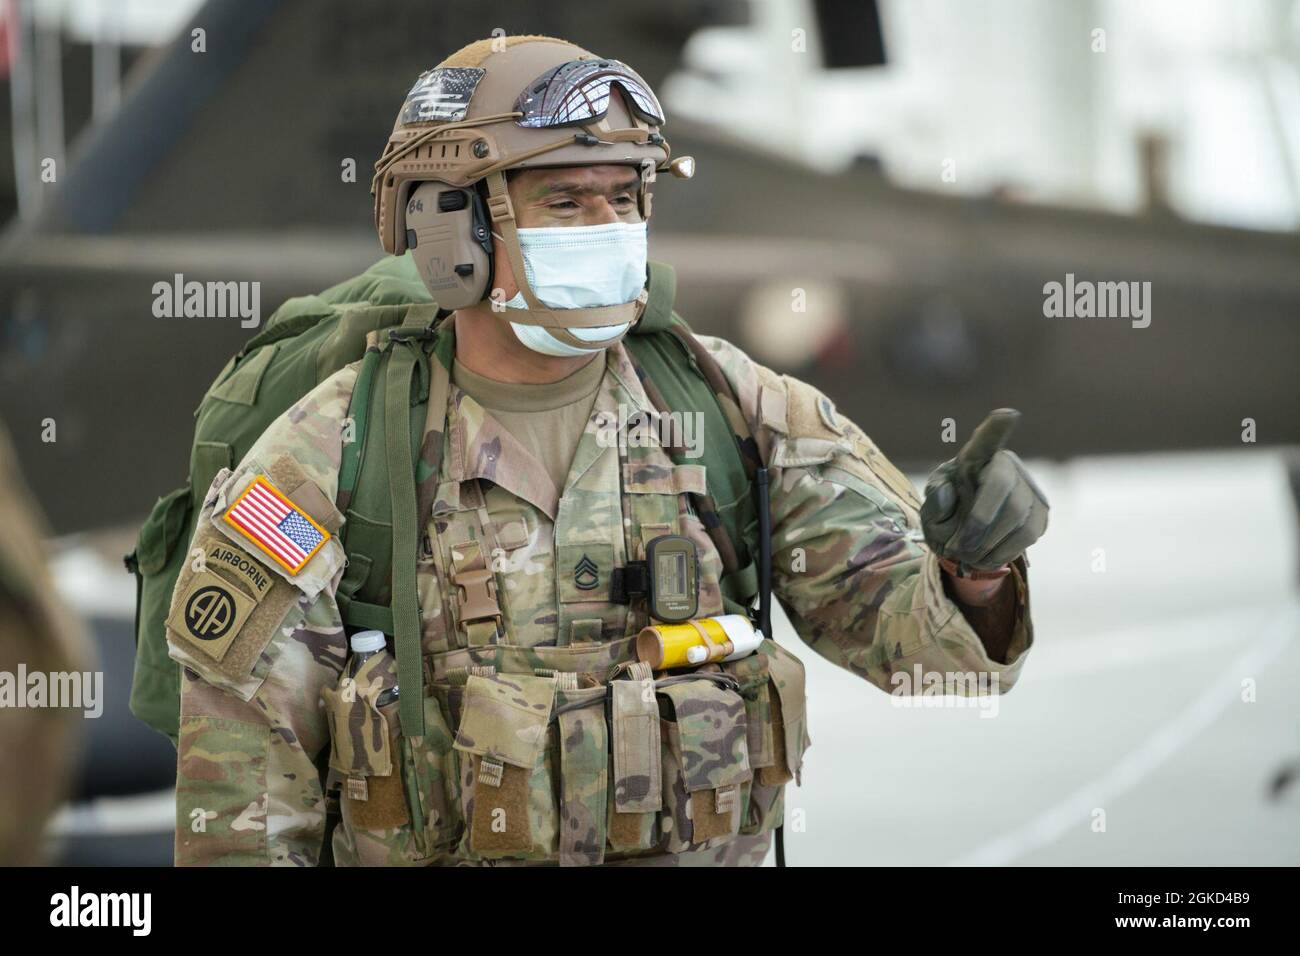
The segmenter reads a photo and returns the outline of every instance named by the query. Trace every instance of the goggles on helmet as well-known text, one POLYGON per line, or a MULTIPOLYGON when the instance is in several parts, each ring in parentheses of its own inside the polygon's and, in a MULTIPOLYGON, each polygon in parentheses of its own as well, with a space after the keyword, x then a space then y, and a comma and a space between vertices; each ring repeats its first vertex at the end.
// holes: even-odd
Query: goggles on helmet
POLYGON ((526 87, 516 101, 515 110, 523 115, 516 120, 518 126, 530 128, 549 128, 584 123, 602 118, 608 111, 611 88, 616 83, 623 91, 632 111, 645 121, 657 126, 664 124, 663 109, 646 82, 628 66, 616 60, 600 59, 585 59, 566 62, 544 73, 526 87))

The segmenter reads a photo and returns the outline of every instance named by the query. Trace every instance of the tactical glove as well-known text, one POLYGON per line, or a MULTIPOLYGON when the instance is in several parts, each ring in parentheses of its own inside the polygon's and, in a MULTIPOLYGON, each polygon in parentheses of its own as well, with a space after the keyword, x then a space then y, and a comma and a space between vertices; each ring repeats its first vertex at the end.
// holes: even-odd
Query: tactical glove
POLYGON ((989 414, 954 458, 940 465, 928 479, 920 515, 925 540, 934 553, 957 564, 963 572, 969 569, 992 571, 1016 559, 1045 532, 1048 522, 1048 501, 1016 454, 1002 448, 1020 416, 1014 409, 998 409, 989 414))

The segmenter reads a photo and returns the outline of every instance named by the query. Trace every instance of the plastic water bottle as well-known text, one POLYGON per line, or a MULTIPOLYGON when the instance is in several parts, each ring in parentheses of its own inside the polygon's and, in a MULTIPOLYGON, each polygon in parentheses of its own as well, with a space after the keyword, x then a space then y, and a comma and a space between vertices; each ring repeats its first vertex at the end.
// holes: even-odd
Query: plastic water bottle
MULTIPOLYGON (((352 635, 349 642, 352 653, 348 669, 348 676, 354 679, 364 663, 374 656, 388 653, 386 638, 382 631, 374 630, 365 630, 352 635)), ((376 706, 384 706, 399 698, 399 687, 395 685, 382 691, 376 702, 376 706)))

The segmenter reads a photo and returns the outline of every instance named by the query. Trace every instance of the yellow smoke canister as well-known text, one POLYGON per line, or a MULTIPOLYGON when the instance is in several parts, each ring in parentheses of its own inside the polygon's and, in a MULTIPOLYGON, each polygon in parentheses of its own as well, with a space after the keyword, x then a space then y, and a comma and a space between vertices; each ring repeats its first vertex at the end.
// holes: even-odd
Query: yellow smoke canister
POLYGON ((709 662, 734 660, 752 653, 761 643, 763 636, 744 615, 730 614, 716 617, 697 619, 678 624, 657 624, 646 627, 638 635, 636 647, 638 659, 656 670, 695 666, 709 662))

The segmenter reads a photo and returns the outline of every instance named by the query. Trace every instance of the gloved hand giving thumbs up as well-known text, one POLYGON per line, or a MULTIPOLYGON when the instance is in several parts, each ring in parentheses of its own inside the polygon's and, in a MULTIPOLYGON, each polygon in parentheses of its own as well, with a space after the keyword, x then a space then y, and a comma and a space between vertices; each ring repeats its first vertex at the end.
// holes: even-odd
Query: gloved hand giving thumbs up
POLYGON ((997 409, 989 414, 954 458, 940 465, 928 479, 920 515, 924 537, 933 552, 957 565, 961 574, 969 570, 993 571, 1016 559, 1045 532, 1048 522, 1049 504, 1017 455, 1003 447, 1021 414, 1013 409, 997 409))

